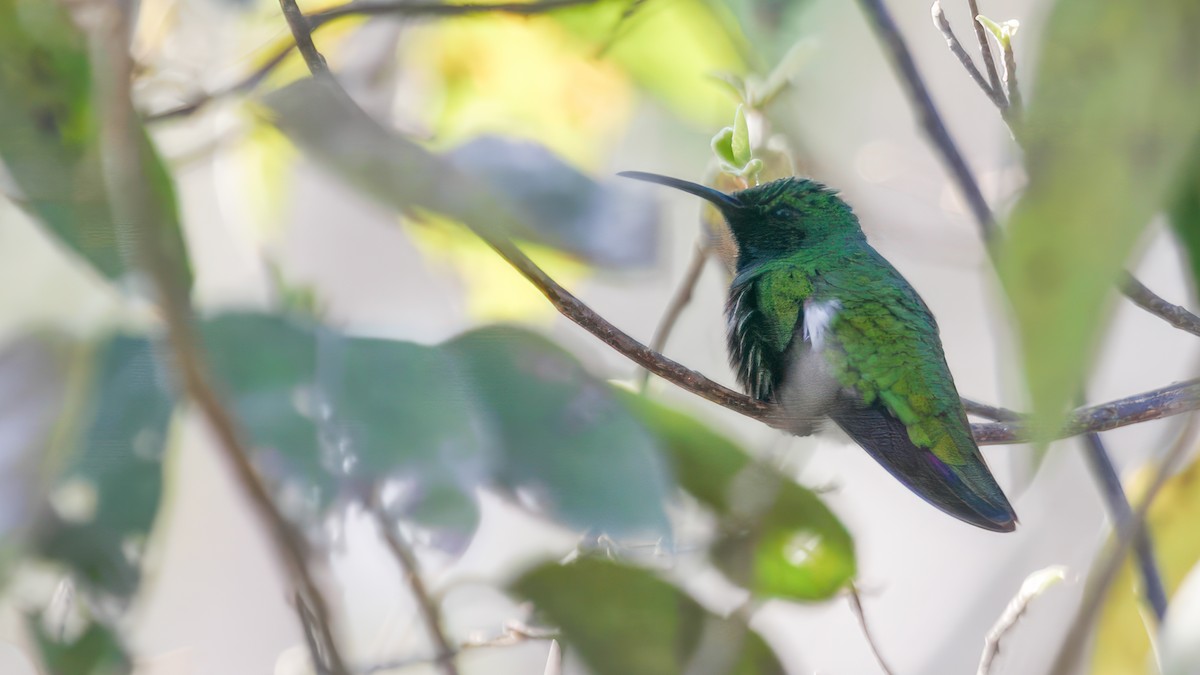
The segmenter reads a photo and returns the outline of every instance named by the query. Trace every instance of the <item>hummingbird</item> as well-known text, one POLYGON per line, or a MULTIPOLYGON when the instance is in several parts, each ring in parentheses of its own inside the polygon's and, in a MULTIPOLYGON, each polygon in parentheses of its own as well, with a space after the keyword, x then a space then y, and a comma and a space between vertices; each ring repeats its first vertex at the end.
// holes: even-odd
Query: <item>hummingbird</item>
POLYGON ((855 213, 835 191, 814 180, 787 177, 728 194, 697 183, 651 173, 628 171, 618 175, 673 187, 709 201, 722 213, 737 244, 736 268, 725 307, 729 359, 740 385, 753 397, 777 406, 787 430, 799 436, 813 433, 825 419, 831 420, 899 481, 931 505, 963 521, 990 531, 1014 531, 1018 517, 988 468, 974 440, 943 351, 935 317, 909 282, 868 243, 855 213))

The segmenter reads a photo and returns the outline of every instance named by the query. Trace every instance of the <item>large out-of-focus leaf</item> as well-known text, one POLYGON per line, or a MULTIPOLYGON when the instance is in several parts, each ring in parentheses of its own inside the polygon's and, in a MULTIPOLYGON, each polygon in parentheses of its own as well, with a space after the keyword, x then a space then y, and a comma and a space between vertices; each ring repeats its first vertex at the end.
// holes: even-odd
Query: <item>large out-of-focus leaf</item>
POLYGON ((618 267, 648 266, 656 260, 658 247, 655 203, 644 193, 609 181, 598 183, 569 165, 539 144, 485 135, 456 148, 445 157, 462 171, 477 176, 491 185, 496 194, 502 194, 509 200, 519 217, 512 236, 542 243, 579 256, 597 264, 618 267))
MULTIPOLYGON (((1147 520, 1154 541, 1159 571, 1173 606, 1178 596, 1176 592, 1184 578, 1200 561, 1200 537, 1196 537, 1196 523, 1200 521, 1200 469, 1200 461, 1196 461, 1181 472, 1169 479, 1152 504, 1147 520)), ((1149 610, 1144 607, 1139 576, 1127 561, 1113 584, 1101 613, 1093 648, 1092 671, 1093 675, 1120 675, 1133 672, 1145 672, 1153 657, 1144 617, 1149 610)), ((1134 479, 1129 489, 1131 500, 1136 503, 1148 482, 1153 470, 1143 469, 1134 479)))
POLYGON ((495 441, 465 369, 443 349, 389 340, 352 338, 342 340, 323 331, 316 378, 318 400, 328 400, 330 416, 321 424, 324 439, 350 477, 368 482, 384 478, 396 481, 400 490, 389 511, 394 515, 415 521, 433 531, 444 548, 462 551, 479 522, 474 489, 491 481, 495 441))
POLYGON ((140 551, 157 515, 163 491, 162 462, 174 400, 168 376, 148 339, 119 336, 108 341, 96 351, 93 378, 79 410, 74 411, 80 421, 78 435, 62 459, 61 472, 52 487, 51 508, 40 528, 38 543, 42 554, 68 565, 82 581, 94 589, 127 599, 136 591, 140 575, 140 551))
POLYGON ((499 482, 539 508, 574 526, 593 529, 617 536, 636 534, 666 534, 670 530, 662 507, 668 478, 654 438, 615 397, 610 386, 590 376, 571 355, 540 336, 514 328, 494 327, 472 331, 444 345, 469 369, 477 390, 491 411, 504 447, 499 482))
POLYGON ((1192 150, 1189 168, 1184 172, 1168 215, 1174 231, 1184 250, 1184 258, 1192 273, 1193 289, 1196 293, 1200 293, 1200 144, 1192 150))
POLYGON ((44 449, 51 444, 68 394, 65 340, 45 335, 27 337, 0 348, 0 587, 10 563, 25 552, 23 543, 34 520, 44 487, 44 449))
POLYGON ((714 552, 718 565, 736 582, 763 596, 816 601, 830 597, 852 580, 856 572, 854 544, 847 530, 816 494, 755 463, 731 441, 687 416, 639 396, 622 392, 622 399, 665 444, 680 486, 720 517, 721 537, 714 552))
POLYGON ((132 671, 132 664, 118 638, 112 631, 100 624, 89 622, 80 634, 69 639, 61 640, 50 634, 43 625, 42 616, 35 615, 27 618, 27 627, 35 637, 41 661, 47 675, 125 675, 132 671))
POLYGON ((1094 353, 1113 285, 1148 221, 1167 203, 1200 130, 1200 41, 1195 40, 1194 27, 1200 24, 1200 3, 1189 0, 1132 3, 1121 0, 1060 0, 1054 7, 1045 30, 1029 107, 1018 132, 1025 150, 1029 186, 1012 213, 999 267, 1016 315, 1026 375, 1036 422, 1043 435, 1053 430, 1077 392, 1094 353))
POLYGON ((293 516, 314 516, 345 487, 356 490, 393 480, 400 491, 390 507, 392 514, 422 522, 461 543, 477 524, 474 487, 487 481, 491 471, 488 429, 462 368, 442 350, 398 341, 356 338, 300 320, 260 314, 226 314, 206 321, 203 328, 212 368, 233 403, 256 448, 259 463, 289 495, 301 494, 302 500, 293 516))
POLYGON ((536 146, 486 140, 479 146, 464 146, 451 158, 437 156, 411 141, 380 126, 333 85, 311 79, 300 81, 267 96, 266 100, 280 129, 326 168, 378 200, 402 210, 426 209, 459 221, 477 231, 533 240, 566 249, 601 262, 628 264, 643 260, 631 247, 645 243, 652 234, 634 235, 634 230, 652 228, 647 204, 616 188, 602 188, 536 146), (497 157, 483 156, 495 150, 497 157))
POLYGON ((325 462, 320 446, 317 420, 319 412, 315 382, 317 347, 312 325, 277 316, 230 313, 206 320, 201 327, 209 363, 219 388, 232 405, 256 452, 256 461, 272 482, 280 484, 299 477, 301 504, 287 507, 309 509, 312 513, 328 505, 339 492, 329 456, 325 462))
POLYGON ((1161 628, 1159 641, 1162 667, 1162 675, 1193 675, 1200 671, 1200 562, 1191 569, 1173 598, 1164 622, 1161 628))
MULTIPOLYGON (((98 125, 92 104, 91 71, 85 41, 59 3, 36 0, 0 0, 0 159, 13 185, 0 184, 1 191, 8 192, 54 235, 106 277, 119 281, 126 272, 125 248, 106 195, 100 155, 98 125)), ((171 250, 164 250, 184 288, 190 287, 191 278, 169 178, 153 150, 148 138, 142 137, 154 197, 164 204, 159 213, 171 250)))
POLYGON ((646 570, 587 557, 567 565, 548 564, 529 571, 512 585, 510 590, 534 603, 548 621, 561 628, 565 641, 576 649, 595 675, 661 674, 692 672, 688 665, 702 659, 704 668, 696 672, 748 675, 781 674, 785 671, 759 636, 738 624, 712 616, 684 593, 646 570))

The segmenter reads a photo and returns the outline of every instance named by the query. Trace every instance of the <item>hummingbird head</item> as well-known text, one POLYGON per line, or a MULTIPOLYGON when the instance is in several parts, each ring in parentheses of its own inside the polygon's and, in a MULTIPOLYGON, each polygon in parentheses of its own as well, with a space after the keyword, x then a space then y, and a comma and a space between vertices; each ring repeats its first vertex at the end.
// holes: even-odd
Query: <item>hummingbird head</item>
POLYGON ((739 250, 738 268, 787 255, 803 249, 811 249, 864 237, 858 222, 849 205, 837 196, 835 191, 815 181, 792 177, 779 179, 730 194, 697 183, 651 173, 630 171, 618 173, 621 176, 666 185, 703 198, 718 208, 729 225, 739 250))

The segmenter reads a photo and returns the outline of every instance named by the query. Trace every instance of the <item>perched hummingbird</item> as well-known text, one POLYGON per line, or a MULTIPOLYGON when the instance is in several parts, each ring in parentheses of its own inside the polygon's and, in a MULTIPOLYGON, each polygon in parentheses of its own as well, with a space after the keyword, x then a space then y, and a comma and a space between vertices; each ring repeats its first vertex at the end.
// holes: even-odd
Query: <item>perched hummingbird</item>
POLYGON ((806 436, 827 416, 895 477, 923 499, 952 516, 985 529, 1004 532, 1015 530, 1016 514, 987 467, 974 439, 944 356, 935 319, 916 291, 886 259, 870 246, 851 207, 822 183, 787 177, 730 194, 684 180, 642 172, 622 172, 621 176, 662 184, 702 197, 716 206, 727 221, 738 248, 737 263, 726 306, 728 351, 739 382, 755 398, 779 405, 789 431, 806 436))

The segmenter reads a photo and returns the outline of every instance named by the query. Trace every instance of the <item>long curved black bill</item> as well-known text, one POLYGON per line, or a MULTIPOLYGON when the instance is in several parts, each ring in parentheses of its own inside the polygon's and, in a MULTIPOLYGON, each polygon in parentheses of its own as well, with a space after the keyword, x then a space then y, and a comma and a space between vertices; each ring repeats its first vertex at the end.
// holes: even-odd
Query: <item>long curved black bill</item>
POLYGON ((624 171, 616 174, 623 177, 664 185, 698 196, 714 204, 720 208, 738 208, 743 205, 737 198, 710 187, 677 178, 651 173, 636 171, 624 171))

